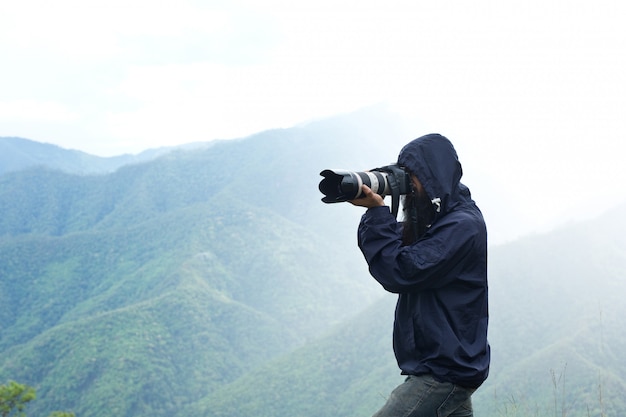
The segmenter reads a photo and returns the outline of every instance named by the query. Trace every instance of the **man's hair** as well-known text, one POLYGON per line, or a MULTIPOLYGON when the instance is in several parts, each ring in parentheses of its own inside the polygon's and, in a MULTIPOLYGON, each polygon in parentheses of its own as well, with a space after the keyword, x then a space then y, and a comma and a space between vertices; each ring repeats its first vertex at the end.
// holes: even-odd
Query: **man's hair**
POLYGON ((413 192, 403 196, 402 204, 403 208, 402 235, 402 241, 404 246, 410 245, 419 239, 429 228, 434 218, 435 212, 430 199, 426 193, 413 190, 413 192))

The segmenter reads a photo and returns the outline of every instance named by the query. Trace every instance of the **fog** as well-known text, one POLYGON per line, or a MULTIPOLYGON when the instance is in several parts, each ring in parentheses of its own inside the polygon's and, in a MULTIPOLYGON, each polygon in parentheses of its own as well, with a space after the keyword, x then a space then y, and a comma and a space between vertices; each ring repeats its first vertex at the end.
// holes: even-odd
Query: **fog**
MULTIPOLYGON (((578 219, 593 218, 626 198, 626 165, 622 161, 620 144, 626 137, 626 87, 625 28, 622 21, 626 5, 613 1, 581 2, 533 1, 516 4, 491 2, 325 1, 288 3, 270 0, 260 3, 244 0, 225 2, 165 1, 155 3, 142 0, 94 2, 28 0, 0 5, 0 51, 5 61, 0 79, 0 136, 19 136, 103 156, 137 153, 150 148, 217 139, 240 138, 266 129, 283 128, 381 103, 406 120, 406 141, 427 132, 441 132, 455 143, 465 169, 465 180, 491 223, 502 223, 515 232, 505 234, 493 228, 492 238, 497 242, 578 219)), ((380 146, 400 147, 381 134, 380 146)))

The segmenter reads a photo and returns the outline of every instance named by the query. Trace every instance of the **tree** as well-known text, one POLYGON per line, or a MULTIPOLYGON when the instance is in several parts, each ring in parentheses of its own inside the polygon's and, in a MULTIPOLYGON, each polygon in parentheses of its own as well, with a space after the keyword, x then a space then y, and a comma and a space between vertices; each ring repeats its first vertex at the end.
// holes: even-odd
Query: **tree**
POLYGON ((7 417, 12 411, 16 411, 15 416, 20 417, 25 416, 23 410, 28 402, 35 399, 36 396, 34 388, 18 383, 14 381, 10 381, 7 385, 0 385, 0 415, 3 417, 7 417))
MULTIPOLYGON (((36 394, 35 389, 27 385, 18 383, 14 381, 10 381, 5 385, 0 385, 0 417, 26 417, 26 415, 23 411, 28 403, 36 398, 36 394)), ((74 414, 65 412, 55 411, 48 417, 74 417, 74 414)))

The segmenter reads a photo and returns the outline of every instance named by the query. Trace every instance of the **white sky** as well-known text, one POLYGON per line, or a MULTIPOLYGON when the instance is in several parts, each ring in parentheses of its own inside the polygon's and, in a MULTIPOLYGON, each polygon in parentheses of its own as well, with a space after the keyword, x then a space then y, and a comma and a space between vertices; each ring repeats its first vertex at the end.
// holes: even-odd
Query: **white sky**
POLYGON ((18 136, 104 156, 140 151, 152 147, 243 136, 276 127, 284 127, 382 102, 415 119, 428 131, 437 131, 465 144, 460 152, 464 166, 483 170, 519 192, 520 200, 534 202, 531 215, 540 216, 546 207, 561 201, 563 211, 575 207, 593 214, 626 197, 622 141, 626 135, 626 3, 618 0, 435 1, 249 0, 200 1, 178 0, 77 0, 3 1, 0 6, 0 136, 18 136))

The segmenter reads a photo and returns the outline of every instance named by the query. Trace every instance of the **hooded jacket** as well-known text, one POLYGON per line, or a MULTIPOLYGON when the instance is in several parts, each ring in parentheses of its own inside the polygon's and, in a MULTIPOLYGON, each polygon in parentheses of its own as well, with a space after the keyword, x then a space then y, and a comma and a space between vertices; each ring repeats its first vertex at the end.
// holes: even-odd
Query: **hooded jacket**
POLYGON ((395 316, 393 343, 395 355, 403 375, 431 374, 437 380, 475 389, 487 378, 490 360, 490 349, 487 339, 488 313, 487 258, 487 233, 482 214, 472 199, 468 188, 461 183, 462 169, 453 145, 443 135, 431 134, 416 139, 405 146, 399 154, 398 163, 419 179, 437 211, 435 218, 428 229, 414 244, 402 246, 402 226, 386 207, 369 208, 363 216, 358 231, 358 244, 369 266, 370 273, 387 291, 398 294, 395 316))

